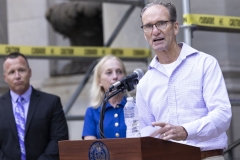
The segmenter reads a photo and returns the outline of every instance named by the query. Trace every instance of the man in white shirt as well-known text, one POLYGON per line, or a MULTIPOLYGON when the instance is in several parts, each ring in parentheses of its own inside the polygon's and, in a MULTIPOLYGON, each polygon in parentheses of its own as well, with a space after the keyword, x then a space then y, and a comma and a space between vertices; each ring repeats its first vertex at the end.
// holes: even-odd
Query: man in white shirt
POLYGON ((141 12, 142 26, 145 38, 154 51, 156 55, 151 62, 148 70, 137 86, 136 105, 138 107, 140 120, 140 129, 149 126, 153 126, 157 129, 150 135, 166 140, 171 140, 190 145, 200 147, 201 151, 201 158, 205 160, 212 158, 212 160, 224 160, 223 154, 223 150, 227 148, 227 139, 226 130, 229 128, 232 116, 230 103, 223 76, 219 65, 216 59, 210 55, 199 51, 183 43, 177 43, 176 39, 179 29, 179 25, 176 20, 177 18, 175 6, 171 3, 161 2, 157 1, 146 5, 141 12))

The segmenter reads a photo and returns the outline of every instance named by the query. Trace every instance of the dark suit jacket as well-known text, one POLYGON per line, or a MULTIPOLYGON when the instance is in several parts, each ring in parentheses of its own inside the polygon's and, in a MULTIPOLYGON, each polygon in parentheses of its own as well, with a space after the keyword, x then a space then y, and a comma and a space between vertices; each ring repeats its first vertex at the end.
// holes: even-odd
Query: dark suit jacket
MULTIPOLYGON (((38 91, 33 88, 30 100, 29 107, 26 124, 25 133, 25 142, 26 154, 27 160, 49 160, 47 159, 55 160, 59 159, 58 141, 68 139, 68 129, 64 113, 62 109, 60 98, 57 96, 38 91)), ((10 91, 4 95, 0 97, 0 160, 6 159, 15 160, 20 160, 20 149, 15 121, 13 112, 10 91)))

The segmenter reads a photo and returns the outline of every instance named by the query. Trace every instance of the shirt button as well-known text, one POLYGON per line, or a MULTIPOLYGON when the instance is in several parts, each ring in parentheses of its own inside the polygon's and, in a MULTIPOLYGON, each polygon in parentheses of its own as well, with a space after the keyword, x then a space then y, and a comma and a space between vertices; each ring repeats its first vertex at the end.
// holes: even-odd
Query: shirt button
POLYGON ((116 105, 116 108, 119 108, 119 105, 116 105))
POLYGON ((115 124, 115 127, 118 127, 119 123, 117 121, 115 124))
POLYGON ((115 136, 118 137, 119 137, 119 133, 116 133, 115 136))
POLYGON ((116 114, 115 112, 114 117, 117 118, 118 116, 117 112, 116 114))

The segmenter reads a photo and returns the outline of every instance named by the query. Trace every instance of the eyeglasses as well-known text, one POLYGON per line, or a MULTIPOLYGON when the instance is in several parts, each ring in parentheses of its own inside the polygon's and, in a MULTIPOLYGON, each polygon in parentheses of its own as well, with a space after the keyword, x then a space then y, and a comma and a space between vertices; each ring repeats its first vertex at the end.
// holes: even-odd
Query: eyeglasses
POLYGON ((175 20, 171 20, 169 21, 159 21, 155 24, 154 24, 147 24, 140 27, 142 28, 144 32, 148 33, 152 32, 153 26, 154 25, 155 25, 158 30, 161 30, 166 28, 167 27, 167 23, 170 22, 175 22, 175 20))

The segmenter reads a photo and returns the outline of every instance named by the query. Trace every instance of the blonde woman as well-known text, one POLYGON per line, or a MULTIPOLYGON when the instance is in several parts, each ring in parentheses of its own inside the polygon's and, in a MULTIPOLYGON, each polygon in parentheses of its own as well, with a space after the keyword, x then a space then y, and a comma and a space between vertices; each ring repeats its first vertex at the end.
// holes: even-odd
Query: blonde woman
MULTIPOLYGON (((104 98, 104 93, 109 90, 110 85, 125 77, 126 75, 126 69, 122 61, 118 58, 112 55, 108 55, 103 57, 102 57, 94 69, 94 73, 91 91, 90 95, 91 99, 90 107, 86 111, 82 136, 83 139, 86 140, 100 139, 99 126, 100 115, 101 109, 101 104, 104 98)), ((106 110, 105 110, 103 126, 104 134, 106 138, 122 138, 126 137, 126 126, 124 120, 124 116, 123 109, 126 102, 126 97, 125 93, 121 92, 111 98, 110 98, 106 106, 106 110)))

